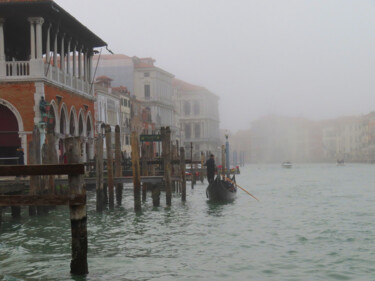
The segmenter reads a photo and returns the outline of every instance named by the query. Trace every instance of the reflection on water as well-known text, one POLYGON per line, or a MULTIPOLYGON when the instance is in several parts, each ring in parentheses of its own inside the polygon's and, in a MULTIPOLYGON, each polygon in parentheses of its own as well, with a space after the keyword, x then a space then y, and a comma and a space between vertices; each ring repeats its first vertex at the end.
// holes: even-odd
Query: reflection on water
POLYGON ((165 206, 165 198, 162 193, 160 208, 154 208, 150 196, 147 202, 142 204, 142 213, 134 214, 133 193, 129 188, 124 191, 124 205, 100 214, 95 212, 95 192, 88 191, 88 251, 89 274, 85 277, 72 277, 69 273, 71 242, 69 210, 66 206, 51 210, 49 216, 37 217, 28 217, 27 208, 23 208, 21 219, 12 220, 9 209, 3 215, 4 221, 0 230, 0 280, 157 280, 372 280, 375 273, 373 243, 375 232, 373 221, 375 194, 372 189, 375 178, 372 165, 348 165, 341 167, 330 165, 297 165, 289 170, 281 169, 279 165, 250 166, 243 168, 237 182, 259 198, 260 203, 239 190, 235 201, 225 204, 208 202, 205 193, 206 185, 197 185, 193 190, 188 187, 186 204, 175 194, 170 208, 165 206))

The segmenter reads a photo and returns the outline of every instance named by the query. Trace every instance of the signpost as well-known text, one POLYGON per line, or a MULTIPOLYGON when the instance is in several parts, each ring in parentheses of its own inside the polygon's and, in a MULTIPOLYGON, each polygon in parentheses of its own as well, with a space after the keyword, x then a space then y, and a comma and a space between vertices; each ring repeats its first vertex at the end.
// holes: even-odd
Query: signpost
POLYGON ((161 142, 161 135, 140 135, 140 141, 143 142, 161 142))

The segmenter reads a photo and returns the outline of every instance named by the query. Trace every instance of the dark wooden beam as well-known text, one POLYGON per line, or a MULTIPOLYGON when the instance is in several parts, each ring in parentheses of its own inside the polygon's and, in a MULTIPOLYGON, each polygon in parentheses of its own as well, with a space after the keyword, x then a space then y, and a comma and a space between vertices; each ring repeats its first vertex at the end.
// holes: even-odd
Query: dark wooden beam
POLYGON ((26 176, 49 175, 77 175, 84 174, 84 164, 68 164, 58 165, 52 164, 54 165, 0 165, 0 176, 26 176))
POLYGON ((65 195, 0 195, 0 207, 3 206, 42 206, 59 205, 63 205, 78 206, 86 204, 86 195, 80 195, 76 194, 71 196, 65 195))

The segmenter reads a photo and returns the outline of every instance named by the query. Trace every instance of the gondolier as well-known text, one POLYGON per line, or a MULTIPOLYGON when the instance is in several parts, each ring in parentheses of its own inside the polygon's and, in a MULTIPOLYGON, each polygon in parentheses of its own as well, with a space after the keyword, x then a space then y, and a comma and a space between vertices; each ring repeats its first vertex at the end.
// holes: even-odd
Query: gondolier
POLYGON ((207 179, 209 183, 213 182, 214 180, 215 173, 216 167, 215 163, 214 156, 215 155, 211 154, 209 159, 208 159, 204 165, 207 166, 207 179))

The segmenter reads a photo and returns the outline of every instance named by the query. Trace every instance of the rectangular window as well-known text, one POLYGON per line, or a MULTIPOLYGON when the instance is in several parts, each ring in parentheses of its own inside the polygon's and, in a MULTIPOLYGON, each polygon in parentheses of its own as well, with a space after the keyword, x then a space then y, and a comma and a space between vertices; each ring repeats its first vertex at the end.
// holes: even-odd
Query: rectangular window
POLYGON ((194 127, 195 138, 198 138, 196 139, 200 138, 201 134, 200 133, 200 124, 195 124, 194 127))
POLYGON ((191 128, 190 124, 185 124, 185 137, 186 139, 190 139, 191 137, 191 128))
POLYGON ((145 72, 144 75, 144 77, 149 77, 150 75, 150 73, 149 72, 145 72))
POLYGON ((150 85, 144 85, 144 95, 146 99, 149 99, 150 97, 150 85))

